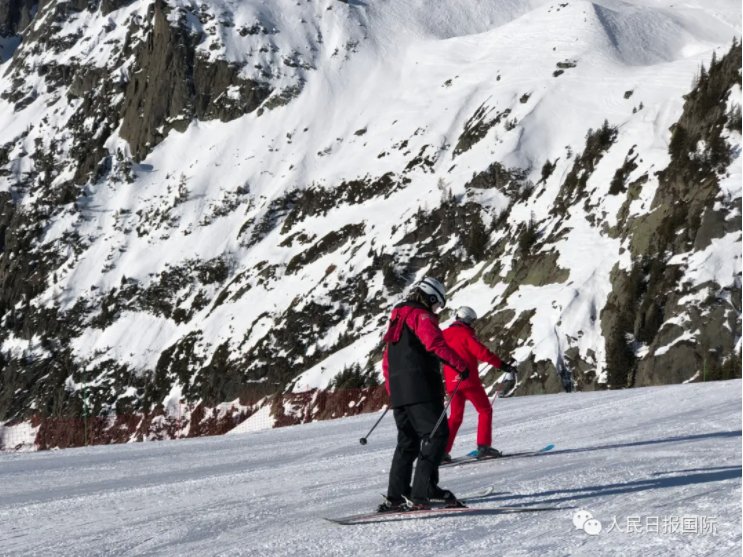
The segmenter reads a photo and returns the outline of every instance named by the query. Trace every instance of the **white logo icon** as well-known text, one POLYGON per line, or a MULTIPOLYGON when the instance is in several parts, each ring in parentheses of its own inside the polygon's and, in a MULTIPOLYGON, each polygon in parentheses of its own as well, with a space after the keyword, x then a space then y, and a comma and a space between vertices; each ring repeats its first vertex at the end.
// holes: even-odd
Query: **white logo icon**
POLYGON ((572 521, 576 529, 582 529, 588 534, 594 536, 599 534, 602 529, 602 525, 600 521, 596 519, 594 519, 592 513, 584 509, 580 509, 573 513, 572 521))
POLYGON ((583 509, 579 509, 573 513, 573 523, 576 529, 582 529, 586 521, 593 518, 593 514, 588 511, 583 509))
POLYGON ((598 535, 602 529, 602 525, 600 521, 596 519, 589 519, 584 523, 583 528, 586 533, 593 536, 598 535))

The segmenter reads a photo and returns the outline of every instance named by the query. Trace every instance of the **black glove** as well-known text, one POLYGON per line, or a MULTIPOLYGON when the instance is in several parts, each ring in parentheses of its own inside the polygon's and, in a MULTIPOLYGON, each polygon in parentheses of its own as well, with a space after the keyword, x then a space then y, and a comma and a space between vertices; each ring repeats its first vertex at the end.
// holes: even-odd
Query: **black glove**
POLYGON ((467 379, 469 377, 470 373, 468 369, 465 369, 461 371, 458 371, 458 373, 460 381, 467 379))
POLYGON ((502 362, 500 369, 501 371, 514 374, 514 376, 516 375, 518 371, 516 367, 508 363, 504 362, 502 362))

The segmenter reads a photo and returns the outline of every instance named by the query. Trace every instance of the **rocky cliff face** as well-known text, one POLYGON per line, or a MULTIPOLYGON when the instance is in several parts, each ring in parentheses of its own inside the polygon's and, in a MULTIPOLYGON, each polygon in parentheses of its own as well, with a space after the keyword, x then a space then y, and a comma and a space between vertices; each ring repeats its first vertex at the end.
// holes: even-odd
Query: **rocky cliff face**
POLYGON ((741 199, 730 194, 720 183, 729 178, 729 168, 735 153, 726 139, 738 125, 738 113, 728 108, 729 93, 740 81, 741 51, 735 44, 722 60, 712 60, 708 70, 703 69, 693 90, 685 96, 684 111, 672 128, 669 148, 670 162, 658 175, 658 188, 652 200, 649 214, 623 222, 618 234, 627 240, 633 262, 631 268, 623 272, 617 269, 608 303, 602 314, 604 330, 614 332, 606 342, 617 361, 612 374, 614 385, 648 385, 687 380, 689 370, 699 370, 710 378, 731 377, 740 372, 740 353, 735 349, 740 337, 741 290, 739 280, 724 284, 723 267, 733 268, 740 255, 736 251, 724 252, 729 261, 717 261, 705 254, 715 244, 741 230, 741 199), (689 273, 702 273, 704 280, 690 281, 689 273), (694 325, 694 335, 683 325, 694 325), (701 267, 694 271, 695 262, 701 267))
MULTIPOLYGON (((210 1, 10 1, 0 13, 0 422, 34 421, 45 446, 80 442, 79 436, 64 441, 47 417, 98 416, 97 441, 218 432, 265 407, 278 425, 378 408, 380 338, 389 309, 415 279, 430 273, 446 281, 453 302, 476 307, 480 336, 498 353, 516 358, 520 372, 518 394, 625 387, 740 376, 740 66, 740 45, 712 14, 703 30, 685 9, 658 9, 641 4, 612 11, 588 3, 449 6, 346 3, 329 0, 272 4, 210 1), (634 40, 641 35, 652 48, 636 51, 634 40)), ((489 386, 499 375, 492 371, 483 376, 489 386)))
POLYGON ((197 45, 204 40, 204 26, 214 17, 204 11, 197 12, 181 11, 173 22, 167 18, 170 12, 165 2, 156 2, 145 18, 146 24, 152 25, 145 28, 146 38, 133 49, 134 62, 130 71, 131 78, 126 85, 120 117, 121 121, 120 136, 128 142, 134 159, 141 159, 173 129, 184 131, 194 119, 228 121, 255 110, 272 92, 270 83, 239 77, 240 67, 223 60, 208 60, 196 53, 197 45))
POLYGON ((39 2, 30 0, 11 0, 4 3, 0 8, 0 37, 7 38, 19 35, 29 24, 38 8, 39 2))

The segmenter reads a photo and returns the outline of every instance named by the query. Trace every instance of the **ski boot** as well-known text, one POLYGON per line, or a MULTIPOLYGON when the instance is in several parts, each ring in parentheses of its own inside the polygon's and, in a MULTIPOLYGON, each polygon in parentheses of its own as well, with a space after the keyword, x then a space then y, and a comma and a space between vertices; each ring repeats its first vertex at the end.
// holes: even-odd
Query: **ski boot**
POLYGON ((465 505, 460 501, 457 498, 450 490, 443 489, 436 485, 429 487, 429 497, 431 502, 443 502, 445 508, 451 508, 464 507, 465 505))
MULTIPOLYGON (((403 504, 404 510, 408 511, 412 511, 429 510, 432 508, 431 500, 427 497, 421 498, 414 498, 407 496, 403 495, 404 502, 403 504)), ((429 487, 429 494, 431 491, 432 487, 429 487)))
POLYGON ((482 445, 478 445, 476 458, 480 459, 489 458, 499 458, 503 456, 501 452, 494 448, 490 446, 482 445))
POLYGON ((404 510, 413 511, 430 510, 431 508, 430 500, 426 499, 417 499, 413 500, 407 499, 404 504, 405 508, 404 510))
POLYGON ((391 499, 385 496, 385 501, 378 506, 376 510, 377 513, 381 513, 398 512, 407 510, 407 501, 404 499, 397 500, 395 499, 391 499))

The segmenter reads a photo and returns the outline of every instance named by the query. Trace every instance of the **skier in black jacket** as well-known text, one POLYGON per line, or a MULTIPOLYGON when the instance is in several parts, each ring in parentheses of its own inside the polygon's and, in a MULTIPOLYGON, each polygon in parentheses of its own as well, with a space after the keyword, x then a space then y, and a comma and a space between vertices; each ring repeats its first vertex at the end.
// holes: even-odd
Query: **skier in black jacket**
POLYGON ((394 307, 384 340, 386 344, 383 362, 385 381, 398 431, 397 445, 391 465, 386 501, 377 508, 379 512, 397 511, 406 508, 428 508, 430 498, 457 500, 451 492, 438 487, 438 470, 448 437, 448 426, 444 418, 431 438, 433 429, 444 410, 444 391, 439 361, 444 361, 466 378, 469 372, 466 362, 446 344, 434 312, 446 305, 444 286, 437 280, 427 276, 417 285, 405 301, 394 307), (411 484, 414 463, 416 459, 415 475, 411 484), (406 499, 413 504, 408 506, 406 499))

